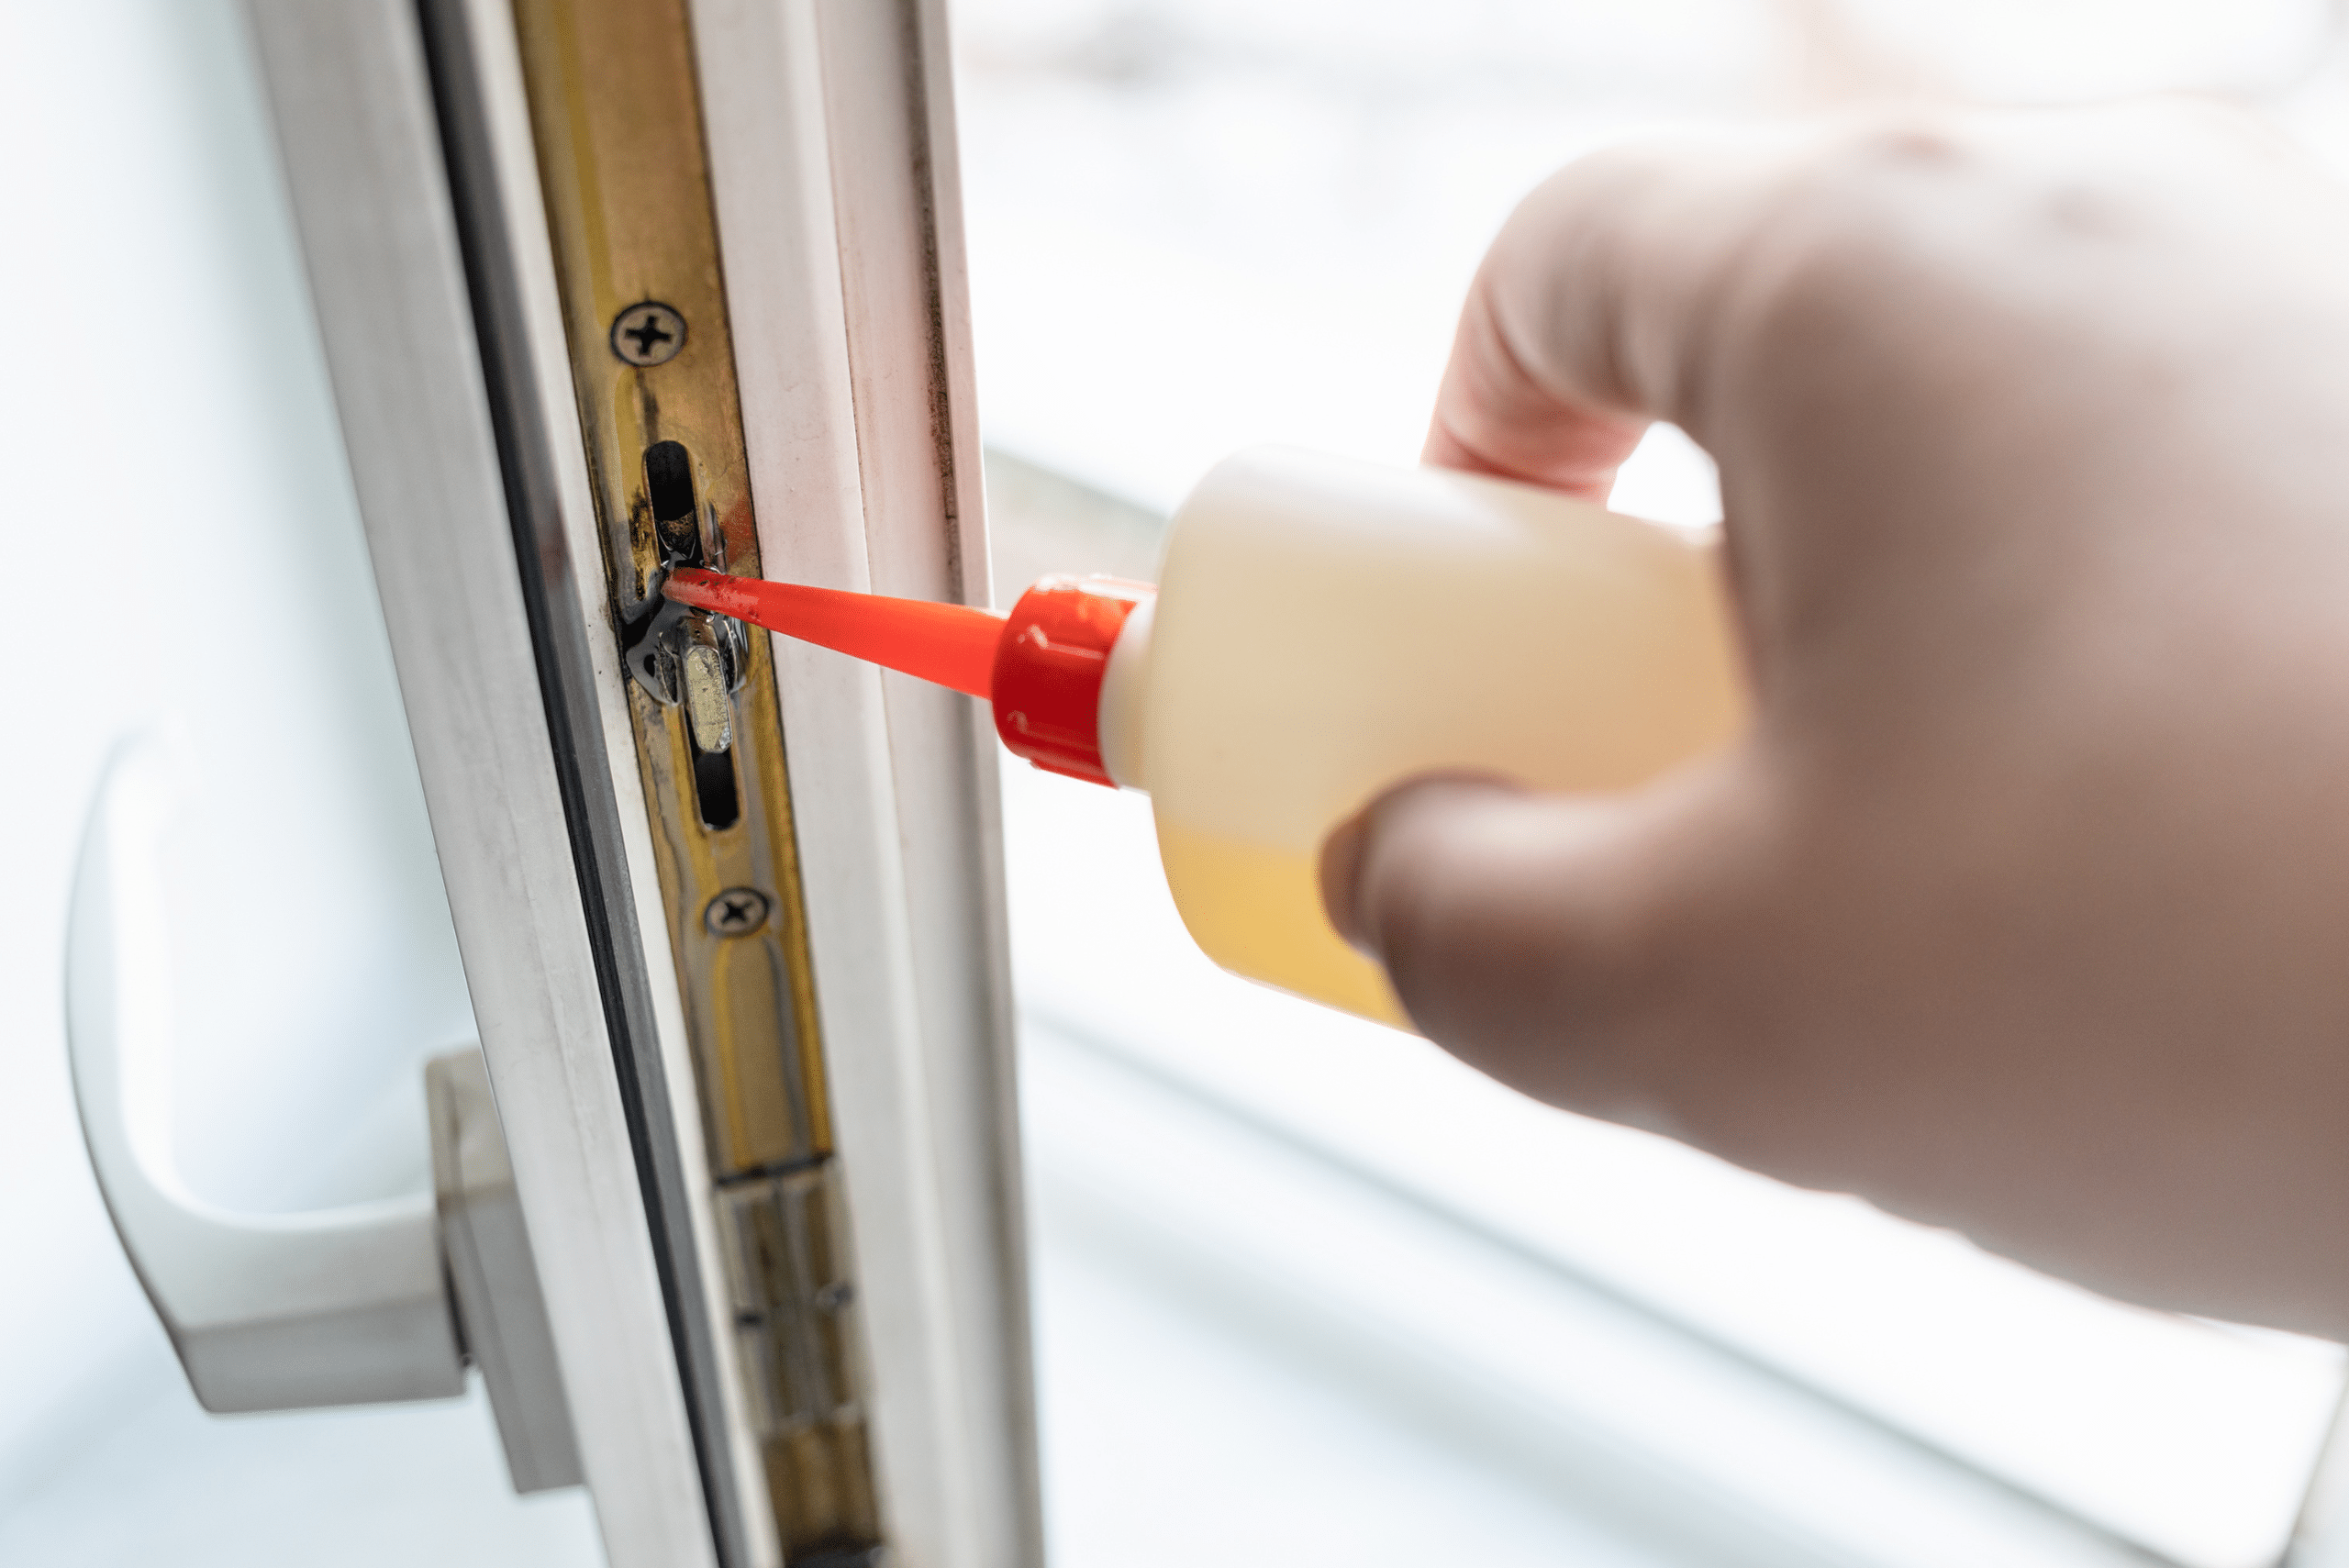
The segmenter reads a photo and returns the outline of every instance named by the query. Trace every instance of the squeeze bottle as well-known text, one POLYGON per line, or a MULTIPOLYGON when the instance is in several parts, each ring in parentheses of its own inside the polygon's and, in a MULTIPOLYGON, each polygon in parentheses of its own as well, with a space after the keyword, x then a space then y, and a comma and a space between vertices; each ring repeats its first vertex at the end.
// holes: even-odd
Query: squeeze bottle
POLYGON ((1530 486, 1441 470, 1396 468, 1271 447, 1229 457, 1203 478, 1171 520, 1157 586, 1098 577, 1046 577, 1025 593, 1008 614, 678 570, 665 583, 667 595, 988 698, 1004 744, 1044 770, 1150 794, 1169 890, 1192 937, 1216 962, 1244 976, 1407 1029, 1410 1026, 1378 966, 1345 943, 1326 920, 1318 887, 1318 851, 1327 833, 1386 787, 1429 770, 1477 770, 1556 792, 1624 790, 1728 740, 1747 704, 1718 550, 1711 543, 1530 486))

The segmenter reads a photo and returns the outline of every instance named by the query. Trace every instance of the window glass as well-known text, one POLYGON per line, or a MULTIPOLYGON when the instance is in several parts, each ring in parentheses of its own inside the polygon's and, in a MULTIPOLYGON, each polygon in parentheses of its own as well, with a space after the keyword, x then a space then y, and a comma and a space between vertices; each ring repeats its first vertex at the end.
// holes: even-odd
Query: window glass
MULTIPOLYGON (((1087 1529, 1076 1478, 1096 1476, 1115 1416, 1069 1391, 1103 1313, 1221 1323, 1291 1381, 1320 1367, 1319 1397, 1382 1401, 1380 1421, 1438 1447, 1457 1408, 1414 1403, 1411 1358, 1451 1366, 1448 1335, 1511 1322, 1508 1290, 1473 1291, 1364 1364, 1298 1351, 1262 1296, 1279 1280, 1322 1293, 1333 1320, 1392 1308, 1350 1298, 1341 1277, 1375 1268, 1387 1231, 1307 1220, 1310 1166, 1547 1270, 1548 1286, 1663 1323, 1715 1390, 1779 1382, 1891 1452, 1927 1457, 1986 1518, 2000 1487, 2086 1527, 2060 1550, 2092 1555, 2124 1540, 2208 1568, 2275 1559, 2342 1388, 2335 1346, 2121 1307, 1839 1197, 1796 1192, 1657 1140, 1534 1106, 1419 1043, 1218 974, 1185 940, 1156 870, 1147 804, 1014 768, 1008 774, 1016 961, 1030 1038, 1030 1124, 1044 1239, 1044 1351, 1055 1517, 1071 1540, 1087 1529), (1252 1271, 1249 1310, 1167 1303, 1137 1281, 1216 1276, 1181 1227, 1231 1232, 1225 1270, 1252 1271), (1294 1202, 1300 1228, 1288 1247, 1251 1256, 1248 1227, 1294 1202), (1180 1157, 1193 1184, 1175 1194, 1135 1173, 1180 1157), (1305 1162, 1231 1154, 1232 1127, 1305 1162), (1122 1230, 1100 1214, 1122 1179, 1132 1188, 1122 1230), (1130 1160, 1101 1123, 1134 1118, 1130 1160), (1131 1300, 1105 1306, 1104 1273, 1126 1281, 1131 1300)), ((1239 445, 1277 439, 1398 462, 1414 461, 1462 295, 1484 245, 1517 197, 1557 164, 1611 138, 1675 121, 1736 125, 1892 90, 2039 103, 2167 87, 2231 94, 2266 106, 2321 152, 2349 145, 2329 8, 2315 3, 1987 5, 1766 0, 964 0, 958 10, 964 175, 1001 598, 1048 569, 1149 573, 1156 522, 1205 467, 1239 445)), ((1564 1377, 1559 1398, 1680 1476, 1687 1493, 1755 1484, 1763 1508, 1849 1527, 1895 1495, 1882 1473, 1860 1493, 1827 1463, 1788 1466, 1792 1413, 1645 1429, 1671 1372, 1655 1362, 1648 1381, 1564 1377)), ((1386 1469, 1346 1446, 1295 1445, 1214 1485, 1273 1521, 1333 1490, 1413 1539, 1386 1469)), ((1719 518, 1711 466, 1678 432, 1659 428, 1625 471, 1617 507, 1687 525, 1719 518)), ((1576 1471, 1567 1464, 1520 1487, 1553 1511, 1515 1515, 1527 1555, 1574 1555, 1576 1471)), ((1211 1421, 1185 1402, 1151 1431, 1163 1485, 1209 1463, 1211 1421)), ((1543 1350, 1511 1344, 1535 1387, 1543 1350)))

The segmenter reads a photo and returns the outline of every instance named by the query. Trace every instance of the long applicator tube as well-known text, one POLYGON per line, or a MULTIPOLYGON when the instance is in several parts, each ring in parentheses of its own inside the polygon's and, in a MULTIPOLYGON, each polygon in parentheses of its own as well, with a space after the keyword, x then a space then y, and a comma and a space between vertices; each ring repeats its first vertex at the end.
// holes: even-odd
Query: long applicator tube
POLYGON ((1149 616, 1132 613, 1155 599, 1151 585, 1097 577, 1049 576, 1028 589, 1007 617, 971 606, 888 597, 684 569, 672 572, 662 591, 674 601, 747 622, 989 701, 998 735, 1008 749, 1041 768, 1103 784, 1139 784, 1138 765, 1129 756, 1124 777, 1114 776, 1102 749, 1105 722, 1115 738, 1133 734, 1140 670, 1146 661, 1149 616))
POLYGON ((1007 618, 975 607, 771 582, 693 569, 678 569, 668 576, 662 591, 673 601, 725 615, 984 699, 992 696, 994 669, 1007 618))

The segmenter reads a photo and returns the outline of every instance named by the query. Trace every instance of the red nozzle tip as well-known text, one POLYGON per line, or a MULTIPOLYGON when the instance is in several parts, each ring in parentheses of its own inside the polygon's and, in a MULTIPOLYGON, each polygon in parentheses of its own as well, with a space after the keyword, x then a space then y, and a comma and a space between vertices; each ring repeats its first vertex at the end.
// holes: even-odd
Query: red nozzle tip
POLYGON ((991 695, 993 668, 1004 625, 1003 617, 976 607, 776 583, 693 569, 671 572, 662 590, 670 600, 722 614, 982 698, 991 695))

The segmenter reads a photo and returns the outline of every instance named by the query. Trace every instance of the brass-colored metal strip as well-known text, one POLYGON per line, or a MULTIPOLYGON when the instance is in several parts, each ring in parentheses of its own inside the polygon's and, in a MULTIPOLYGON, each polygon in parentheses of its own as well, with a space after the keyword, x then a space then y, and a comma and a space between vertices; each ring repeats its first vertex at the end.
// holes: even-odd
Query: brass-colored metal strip
POLYGON ((839 1242, 846 1223, 835 1161, 813 1168, 726 1188, 720 1198, 743 1358, 755 1368, 759 1396, 752 1408, 772 1478, 785 1477, 797 1489, 797 1507, 810 1517, 847 1521, 870 1518, 874 1511, 869 1458, 858 1419, 855 1357, 841 1313, 853 1293, 839 1242))
MULTIPOLYGON (((858 1374, 844 1322, 854 1295, 838 1262, 845 1256, 811 968, 774 669, 763 635, 727 643, 699 617, 687 630, 712 652, 680 678, 694 698, 665 704, 631 679, 629 698, 721 1216, 779 1238, 772 1247, 729 1243, 739 1329, 782 1540, 792 1559, 879 1540, 858 1374), (807 1368, 825 1368, 822 1398, 810 1394, 807 1368), (729 704, 716 673, 722 666, 736 676, 729 704)), ((516 18, 612 603, 623 641, 658 608, 653 588, 665 559, 688 547, 714 568, 757 575, 758 550, 685 0, 515 0, 516 18), (681 494, 675 449, 683 447, 692 517, 658 512, 681 494)))

